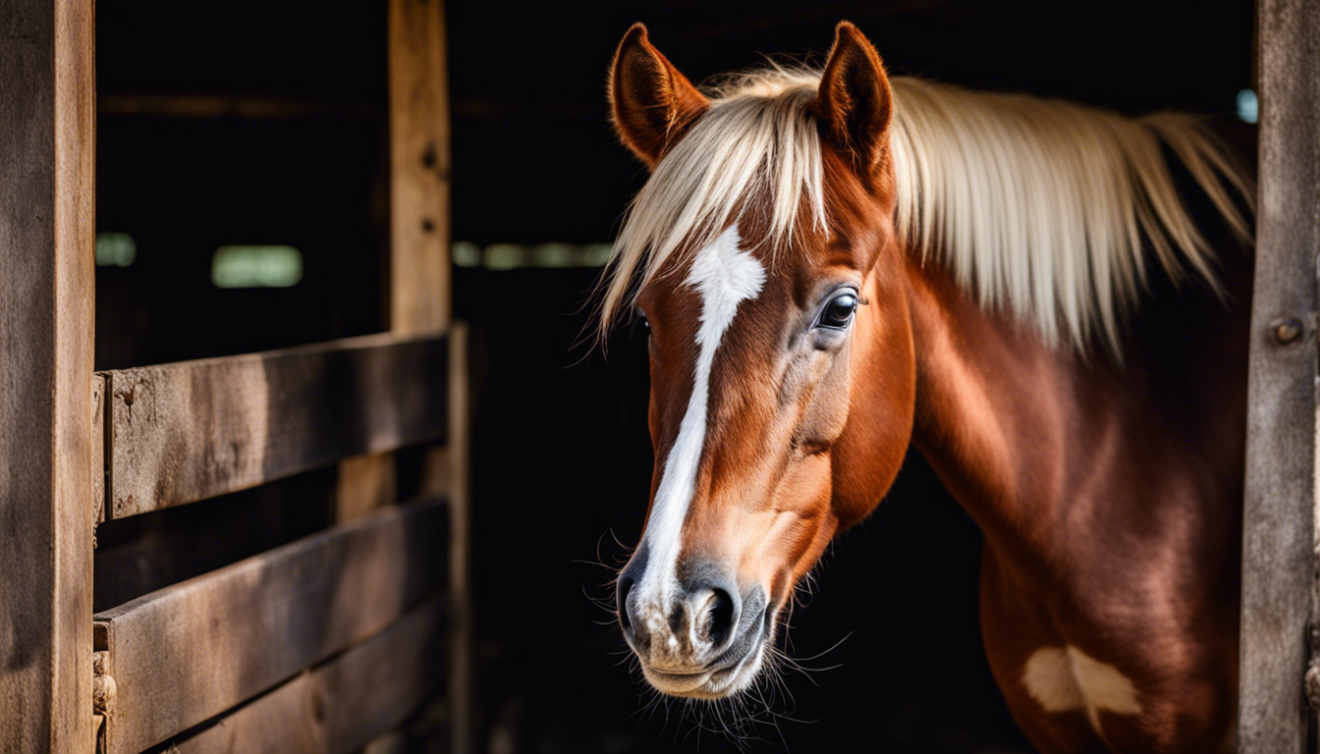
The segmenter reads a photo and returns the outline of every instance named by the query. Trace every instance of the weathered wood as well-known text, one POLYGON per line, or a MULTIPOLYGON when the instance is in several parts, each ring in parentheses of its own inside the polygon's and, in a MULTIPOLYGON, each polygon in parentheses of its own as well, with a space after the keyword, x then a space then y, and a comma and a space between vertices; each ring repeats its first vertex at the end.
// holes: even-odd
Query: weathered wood
MULTIPOLYGON (((415 0, 391 0, 389 5, 390 177, 391 232, 389 292, 391 331, 400 336, 441 332, 449 322, 450 294, 449 233, 449 136, 447 85, 444 68, 443 5, 415 0)), ((349 518, 390 502, 397 485, 397 464, 393 455, 381 454, 353 459, 340 465, 340 487, 334 515, 349 518)), ((427 468, 435 468, 438 462, 428 459, 427 468)))
POLYGON ((408 615, 378 635, 243 706, 186 739, 175 742, 179 754, 336 754, 356 750, 381 731, 397 725, 431 693, 443 685, 444 643, 446 616, 444 600, 433 600, 410 611, 408 615))
POLYGON ((375 737, 360 749, 360 754, 442 754, 452 750, 449 720, 450 716, 450 706, 445 696, 435 696, 414 712, 401 726, 375 737))
POLYGON ((370 454, 350 457, 340 462, 338 469, 338 479, 331 517, 336 522, 349 521, 391 504, 397 500, 397 476, 392 454, 370 454))
POLYGON ((1243 565, 1239 750, 1245 754, 1306 751, 1308 718, 1302 683, 1307 660, 1307 632, 1314 610, 1316 523, 1315 491, 1317 253, 1320 249, 1320 5, 1310 0, 1261 0, 1258 7, 1260 40, 1260 181, 1250 371, 1243 565), (1305 324, 1304 336, 1285 344, 1277 339, 1270 323, 1279 317, 1292 317, 1305 324))
POLYGON ((87 751, 93 744, 91 645, 92 479, 91 393, 94 305, 94 162, 95 132, 93 3, 89 0, 10 0, 0 12, 0 350, 0 539, 4 550, 0 563, 0 690, 5 715, 0 730, 0 752, 87 751))
MULTIPOLYGON (((440 332, 450 326, 450 130, 445 48, 444 6, 442 0, 390 0, 388 7, 391 181, 390 324, 396 334, 440 332)), ((466 548, 466 493, 456 489, 454 474, 457 451, 466 456, 466 412, 450 421, 455 430, 447 448, 426 448, 422 470, 422 490, 427 494, 459 495, 462 512, 452 507, 451 592, 457 583, 461 592, 452 594, 455 629, 449 641, 455 664, 448 682, 455 720, 466 719, 467 693, 455 699, 456 678, 466 678, 469 616, 469 601, 466 596, 466 556, 455 558, 454 553, 466 548), (456 451, 455 440, 462 442, 464 449, 456 451)), ((465 726, 454 724, 455 752, 466 752, 465 726)), ((454 406, 453 383, 461 378, 451 367, 450 412, 454 406)), ((454 343, 465 343, 461 333, 454 343)))
POLYGON ((441 332, 449 323, 450 312, 449 215, 450 163, 448 98, 444 46, 445 34, 443 4, 437 0, 389 0, 390 151, 391 155, 391 329, 397 334, 441 332))
POLYGON ((284 681, 305 668, 383 629, 412 605, 446 584, 445 505, 430 502, 383 510, 373 516, 335 528, 157 592, 96 615, 97 649, 108 651, 107 671, 117 683, 116 712, 107 720, 106 744, 109 754, 133 754, 176 735, 284 681))
POLYGON ((160 511, 150 516, 111 520, 98 527, 98 545, 94 560, 93 610, 98 612, 108 610, 145 595, 301 539, 333 525, 327 510, 336 478, 332 469, 322 469, 199 503, 160 511))
POLYGON ((108 516, 119 518, 243 489, 329 464, 347 456, 383 451, 444 436, 446 413, 443 388, 447 378, 447 347, 443 338, 400 340, 386 334, 272 352, 106 372, 109 380, 109 447, 108 516))

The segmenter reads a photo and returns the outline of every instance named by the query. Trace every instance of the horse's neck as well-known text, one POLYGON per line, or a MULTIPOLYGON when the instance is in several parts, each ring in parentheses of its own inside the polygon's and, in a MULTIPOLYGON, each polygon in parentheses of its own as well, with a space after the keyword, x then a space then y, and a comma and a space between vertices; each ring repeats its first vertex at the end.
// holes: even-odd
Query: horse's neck
POLYGON ((1122 369, 1098 353, 1087 360, 1046 345, 1034 332, 1007 317, 985 312, 940 269, 907 263, 918 382, 914 442, 995 546, 1051 560, 1071 535, 1110 530, 1138 521, 1155 505, 1183 506, 1179 517, 1202 515, 1191 509, 1230 486, 1240 462, 1240 426, 1232 415, 1237 369, 1230 366, 1232 353, 1215 356, 1225 363, 1207 363, 1200 353, 1214 338, 1184 337, 1185 359, 1200 360, 1193 370, 1218 370, 1220 374, 1183 378, 1151 360, 1168 342, 1138 343, 1122 369), (1215 413, 1215 427, 1188 425, 1215 413))
POLYGON ((1071 415, 1075 412, 1067 364, 1025 329, 985 312, 938 269, 923 268, 909 262, 910 297, 917 366, 917 401, 913 442, 989 537, 1018 537, 1044 514, 1057 493, 1071 415))

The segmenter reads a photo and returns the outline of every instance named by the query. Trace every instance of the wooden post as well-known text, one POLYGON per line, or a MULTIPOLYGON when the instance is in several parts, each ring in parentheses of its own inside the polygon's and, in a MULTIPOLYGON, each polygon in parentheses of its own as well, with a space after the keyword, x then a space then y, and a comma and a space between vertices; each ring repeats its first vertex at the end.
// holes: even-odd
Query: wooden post
POLYGON ((390 149, 391 153, 391 329, 398 334, 424 334, 445 329, 450 322, 449 195, 450 165, 448 91, 445 65, 445 32, 441 0, 389 0, 390 149))
MULTIPOLYGON (((450 315, 449 206, 449 128, 443 9, 441 0, 390 0, 388 25, 390 113, 390 161, 391 242, 389 303, 391 332, 402 336, 439 333, 449 325, 450 315)), ((392 501, 397 486, 393 455, 383 454, 347 458, 340 466, 335 518, 347 519, 392 501)), ((425 479, 430 481, 447 462, 438 458, 428 458, 425 479)))
POLYGON ((94 151, 95 107, 93 9, 92 0, 8 0, 0 17, 0 275, 0 514, 0 694, 5 712, 0 731, 0 752, 81 752, 93 748, 92 663, 93 412, 92 405, 94 290, 94 151))
POLYGON ((453 622, 449 692, 453 752, 467 754, 473 746, 469 736, 471 616, 467 562, 468 520, 467 470, 468 466, 466 332, 462 327, 451 327, 450 266, 450 130, 445 48, 444 8, 442 0, 389 0, 390 143, 391 147, 391 330, 399 335, 420 335, 450 329, 450 411, 448 445, 428 449, 423 470, 423 494, 446 494, 451 510, 450 598, 453 622))
POLYGON ((1260 181, 1251 350, 1244 528, 1239 721, 1239 750, 1245 754, 1306 751, 1309 713, 1303 682, 1308 658, 1317 648, 1307 642, 1316 625, 1316 496, 1317 256, 1320 251, 1320 5, 1312 0, 1260 0, 1257 10, 1260 41, 1260 181))

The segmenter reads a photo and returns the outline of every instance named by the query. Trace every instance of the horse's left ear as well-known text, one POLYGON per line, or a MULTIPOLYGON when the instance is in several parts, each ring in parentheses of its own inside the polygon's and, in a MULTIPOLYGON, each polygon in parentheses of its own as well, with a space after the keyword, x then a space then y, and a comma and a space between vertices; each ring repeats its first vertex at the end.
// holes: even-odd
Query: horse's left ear
POLYGON ((879 156, 892 115, 893 107, 891 89, 881 59, 872 45, 852 23, 843 20, 836 26, 836 36, 811 110, 825 123, 827 134, 834 146, 852 158, 856 169, 863 175, 869 174, 879 156))
POLYGON ((614 122, 622 141, 650 167, 654 167, 681 131, 708 107, 710 101, 649 42, 645 25, 637 23, 627 31, 616 53, 611 70, 609 90, 614 122))

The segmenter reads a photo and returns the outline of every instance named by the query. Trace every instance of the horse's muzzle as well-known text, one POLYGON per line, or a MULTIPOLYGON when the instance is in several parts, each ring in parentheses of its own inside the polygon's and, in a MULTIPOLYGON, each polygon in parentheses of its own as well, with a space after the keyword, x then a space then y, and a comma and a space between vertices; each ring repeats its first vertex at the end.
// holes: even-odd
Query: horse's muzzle
POLYGON ((721 698, 746 687, 759 669, 770 630, 765 593, 759 584, 740 591, 729 573, 709 563, 677 569, 686 577, 673 579, 645 578, 646 557, 638 558, 621 573, 617 586, 618 615, 624 636, 639 659, 648 682, 662 693, 684 697, 721 698))

